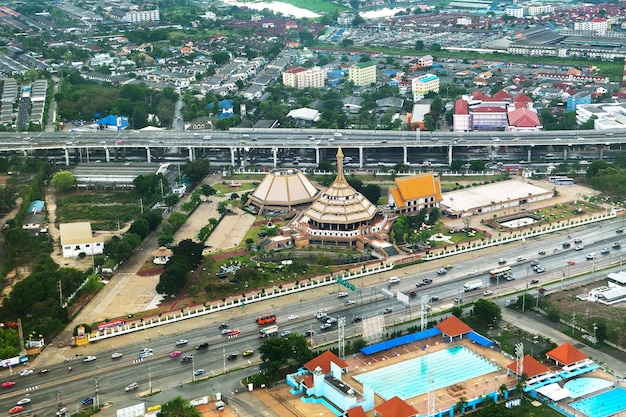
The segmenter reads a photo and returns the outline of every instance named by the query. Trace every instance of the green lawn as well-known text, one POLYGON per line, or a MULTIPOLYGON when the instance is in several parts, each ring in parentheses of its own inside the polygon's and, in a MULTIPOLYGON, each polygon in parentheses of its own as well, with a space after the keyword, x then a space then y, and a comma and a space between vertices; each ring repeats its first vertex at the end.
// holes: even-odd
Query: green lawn
MULTIPOLYGON (((141 212, 141 204, 139 195, 133 192, 122 191, 118 192, 110 191, 112 192, 105 192, 81 194, 77 193, 69 195, 65 195, 57 198, 57 222, 62 223, 85 221, 91 222, 92 230, 114 230, 125 225, 125 223, 132 221, 141 212)), ((150 207, 149 202, 143 201, 144 210, 150 207)))
POLYGON ((280 0, 287 3, 297 7, 309 10, 320 13, 330 13, 336 11, 341 11, 346 10, 346 8, 337 4, 322 0, 280 0))

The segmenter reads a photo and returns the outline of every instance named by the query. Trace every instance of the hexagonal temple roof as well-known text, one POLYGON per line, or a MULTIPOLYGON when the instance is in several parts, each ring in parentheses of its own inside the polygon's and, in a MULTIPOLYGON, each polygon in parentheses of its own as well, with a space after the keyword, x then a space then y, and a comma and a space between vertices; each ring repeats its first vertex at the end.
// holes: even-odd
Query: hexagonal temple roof
POLYGON ((285 170, 276 170, 267 174, 262 181, 253 192, 249 195, 249 203, 252 203, 260 208, 270 207, 274 208, 281 207, 290 209, 294 206, 311 203, 320 192, 306 177, 302 172, 296 169, 287 169, 285 170))

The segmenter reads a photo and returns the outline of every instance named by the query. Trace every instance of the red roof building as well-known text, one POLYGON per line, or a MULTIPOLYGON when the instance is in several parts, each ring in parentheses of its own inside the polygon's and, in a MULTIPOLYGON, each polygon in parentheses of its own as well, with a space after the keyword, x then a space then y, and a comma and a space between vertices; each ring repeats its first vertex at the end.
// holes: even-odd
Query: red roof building
POLYGON ((398 397, 399 396, 394 396, 389 400, 385 402, 374 408, 374 417, 417 417, 420 413, 403 400, 398 397))
POLYGON ((509 112, 508 113, 508 123, 510 131, 537 131, 541 130, 543 126, 539 120, 538 116, 536 112, 525 107, 521 107, 509 112))
POLYGON ((546 353, 547 358, 555 361, 557 365, 569 365, 588 359, 588 356, 576 348, 572 345, 567 342, 562 344, 554 349, 546 353))
POLYGON ((366 417, 366 416, 365 412, 361 406, 358 406, 353 408, 349 409, 345 412, 345 416, 348 417, 366 417))
POLYGON ((329 350, 327 350, 318 356, 314 358, 308 362, 304 364, 304 367, 312 373, 318 366, 323 374, 329 374, 331 370, 331 362, 335 364, 341 368, 345 370, 348 368, 348 364, 342 360, 329 350))
MULTIPOLYGON (((528 354, 523 357, 523 373, 526 374, 529 379, 549 372, 549 369, 544 365, 539 362, 534 358, 528 354)), ((517 361, 515 361, 508 365, 507 364, 507 369, 514 374, 518 373, 517 372, 517 361)))
POLYGON ((466 324, 457 317, 452 315, 434 327, 440 330, 443 336, 452 339, 456 337, 462 338, 462 336, 472 331, 472 328, 466 324))

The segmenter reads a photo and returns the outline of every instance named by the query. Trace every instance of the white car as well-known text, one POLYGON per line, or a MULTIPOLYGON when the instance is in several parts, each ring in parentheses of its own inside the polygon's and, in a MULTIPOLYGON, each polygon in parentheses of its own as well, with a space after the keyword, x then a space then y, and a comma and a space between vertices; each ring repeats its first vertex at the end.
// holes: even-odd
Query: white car
POLYGON ((23 405, 31 403, 31 399, 29 398, 24 398, 17 401, 17 405, 23 405))
POLYGON ((188 340, 184 339, 179 339, 181 340, 176 341, 175 345, 178 346, 183 346, 188 344, 188 340))
POLYGON ((83 361, 84 363, 94 361, 97 359, 96 356, 88 356, 83 359, 83 361))
POLYGON ((397 277, 390 277, 388 281, 390 285, 391 284, 395 284, 400 283, 400 279, 397 277))
POLYGON ((348 300, 344 302, 344 305, 348 306, 349 305, 354 305, 356 302, 353 300, 348 300))
POLYGON ((32 374, 33 374, 33 370, 29 369, 25 369, 21 371, 20 371, 19 375, 22 376, 28 376, 32 374))
POLYGON ((292 315, 289 315, 287 319, 290 320, 296 320, 298 317, 298 315, 294 314, 290 314, 292 315))
POLYGON ((349 294, 346 292, 339 292, 337 295, 338 298, 343 298, 348 296, 349 294))
POLYGON ((483 292, 484 297, 485 296, 488 296, 493 294, 493 291, 489 290, 487 290, 483 292))
POLYGON ((481 273, 478 271, 474 270, 470 270, 468 273, 469 276, 479 275, 481 273))
POLYGON ((118 359, 122 357, 123 355, 122 353, 116 352, 115 354, 114 352, 111 356, 112 359, 118 359))
POLYGON ((139 354, 139 358, 144 358, 148 357, 153 356, 153 352, 151 351, 147 352, 142 352, 139 354))

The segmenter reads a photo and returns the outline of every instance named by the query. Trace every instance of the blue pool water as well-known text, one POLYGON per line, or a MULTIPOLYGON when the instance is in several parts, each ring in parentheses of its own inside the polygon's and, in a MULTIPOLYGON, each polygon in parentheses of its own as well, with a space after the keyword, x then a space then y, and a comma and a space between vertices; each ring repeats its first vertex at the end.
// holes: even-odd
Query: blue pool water
POLYGON ((620 387, 618 387, 609 391, 581 400, 568 404, 572 407, 580 411, 589 417, 607 417, 615 415, 626 409, 626 390, 620 387))
POLYGON ((564 388, 567 388, 570 392, 573 399, 579 398, 600 390, 607 388, 613 385, 613 383, 609 381, 603 379, 597 378, 587 378, 577 378, 572 380, 565 383, 564 388))
POLYGON ((393 365, 355 376, 359 382, 372 388, 378 395, 387 400, 396 395, 405 400, 430 391, 432 389, 437 389, 499 370, 499 367, 472 351, 461 346, 455 346, 393 365), (433 383, 429 383, 429 375, 432 371, 433 383))

